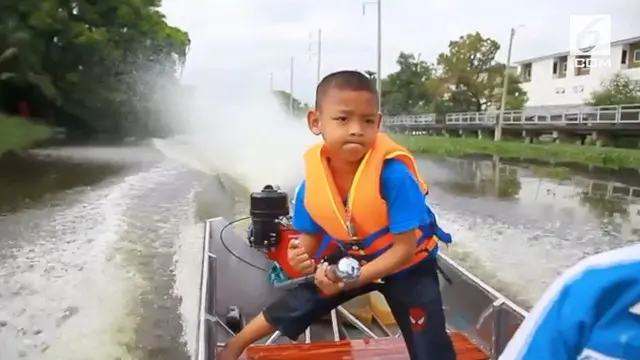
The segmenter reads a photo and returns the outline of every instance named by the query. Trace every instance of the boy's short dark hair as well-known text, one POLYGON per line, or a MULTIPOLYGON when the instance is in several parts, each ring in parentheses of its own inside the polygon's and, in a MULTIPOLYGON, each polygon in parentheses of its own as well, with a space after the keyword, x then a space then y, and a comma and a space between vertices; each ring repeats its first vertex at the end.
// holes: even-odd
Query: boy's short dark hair
POLYGON ((375 85, 372 80, 366 75, 358 71, 350 70, 345 70, 341 71, 335 72, 324 77, 316 87, 315 102, 315 108, 319 110, 324 96, 328 90, 333 89, 357 91, 365 91, 377 96, 377 90, 375 85))

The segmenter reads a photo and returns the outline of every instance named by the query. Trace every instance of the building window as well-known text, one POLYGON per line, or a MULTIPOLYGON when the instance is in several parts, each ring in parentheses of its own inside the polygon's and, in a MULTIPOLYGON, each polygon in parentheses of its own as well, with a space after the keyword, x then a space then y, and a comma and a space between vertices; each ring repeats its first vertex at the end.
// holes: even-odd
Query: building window
POLYGON ((622 50, 621 60, 621 64, 623 64, 623 65, 627 64, 628 56, 628 51, 625 49, 622 50))
POLYGON ((638 50, 634 50, 633 58, 634 62, 640 62, 640 49, 636 49, 638 50))
POLYGON ((559 57, 555 59, 554 59, 552 72, 553 78, 562 78, 566 77, 567 63, 567 56, 562 56, 564 57, 559 57))
POLYGON ((576 76, 581 76, 588 75, 590 74, 591 56, 586 55, 588 56, 576 56, 574 60, 575 73, 573 74, 576 76))
POLYGON ((521 68, 521 79, 523 82, 527 82, 531 80, 532 72, 532 64, 530 63, 526 63, 528 64, 523 64, 521 68))

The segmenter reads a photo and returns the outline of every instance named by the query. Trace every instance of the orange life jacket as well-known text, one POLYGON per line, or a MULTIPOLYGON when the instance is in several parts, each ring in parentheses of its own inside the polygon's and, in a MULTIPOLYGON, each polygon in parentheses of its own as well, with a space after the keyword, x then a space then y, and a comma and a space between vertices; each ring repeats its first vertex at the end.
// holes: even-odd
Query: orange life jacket
MULTIPOLYGON (((403 162, 414 175, 425 195, 429 192, 427 186, 418 173, 417 166, 411 154, 384 134, 379 134, 372 148, 364 157, 356 173, 352 183, 347 204, 350 208, 351 216, 350 222, 355 236, 350 237, 347 219, 347 210, 334 181, 328 163, 328 159, 323 144, 314 145, 305 154, 305 187, 304 205, 312 218, 326 233, 320 252, 326 252, 327 248, 326 238, 348 250, 349 254, 366 262, 378 256, 392 246, 395 237, 389 232, 389 222, 386 201, 381 197, 380 182, 383 163, 388 159, 397 159, 403 162)), ((425 258, 436 248, 438 241, 435 230, 431 228, 419 228, 415 230, 418 243, 414 257, 404 268, 411 266, 425 258)), ((438 226, 434 224, 425 226, 438 226)))

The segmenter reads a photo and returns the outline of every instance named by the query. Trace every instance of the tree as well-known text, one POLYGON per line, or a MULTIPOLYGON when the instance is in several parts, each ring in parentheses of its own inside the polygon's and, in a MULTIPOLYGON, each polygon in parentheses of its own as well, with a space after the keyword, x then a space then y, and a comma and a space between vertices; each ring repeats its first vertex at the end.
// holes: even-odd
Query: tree
POLYGON ((640 83, 637 82, 625 75, 620 73, 616 73, 609 79, 603 82, 600 89, 595 91, 590 94, 590 98, 587 104, 593 106, 617 105, 634 104, 640 103, 640 83))
POLYGON ((1 110, 11 110, 11 103, 26 100, 37 107, 40 114, 48 116, 55 123, 73 130, 81 128, 91 133, 99 132, 122 135, 132 131, 149 130, 148 123, 163 111, 157 96, 159 92, 178 86, 177 74, 184 64, 190 43, 188 34, 177 28, 169 26, 160 10, 160 0, 106 0, 98 2, 85 0, 62 2, 55 0, 28 1, 18 0, 6 0, 0 8, 0 53, 10 53, 12 61, 5 64, 10 70, 0 70, 9 81, 0 82, 0 95, 4 99, 1 110), (7 94, 12 94, 13 98, 7 99, 7 94))
MULTIPOLYGON (((500 46, 495 40, 483 37, 480 33, 476 32, 462 37, 449 43, 449 53, 441 53, 437 59, 437 77, 429 86, 442 98, 441 103, 434 106, 440 110, 448 112, 475 111, 483 111, 493 107, 499 107, 500 103, 501 91, 505 73, 505 65, 497 62, 495 58, 500 46)), ((520 82, 516 76, 510 73, 510 84, 507 90, 507 100, 508 108, 522 108, 526 102, 526 92, 520 87, 520 82)))
POLYGON ((401 52, 396 60, 399 70, 387 76, 382 82, 382 98, 383 112, 388 115, 411 114, 423 113, 428 111, 434 99, 434 94, 429 89, 428 84, 433 75, 433 66, 414 54, 401 52))
POLYGON ((54 86, 50 77, 43 71, 41 62, 37 55, 30 48, 30 34, 14 19, 6 19, 0 25, 0 109, 4 108, 12 99, 16 95, 7 90, 13 90, 32 87, 38 90, 43 96, 52 101, 56 101, 58 94, 54 86))

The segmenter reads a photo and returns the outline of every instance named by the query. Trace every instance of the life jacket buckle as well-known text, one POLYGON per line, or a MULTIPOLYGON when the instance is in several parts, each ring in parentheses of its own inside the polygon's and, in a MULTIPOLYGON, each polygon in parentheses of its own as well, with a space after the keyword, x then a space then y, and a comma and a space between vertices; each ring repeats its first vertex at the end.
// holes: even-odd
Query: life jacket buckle
POLYGON ((363 256, 367 255, 365 249, 357 244, 356 243, 352 243, 354 244, 351 244, 350 252, 353 253, 357 253, 357 255, 361 255, 363 256))

